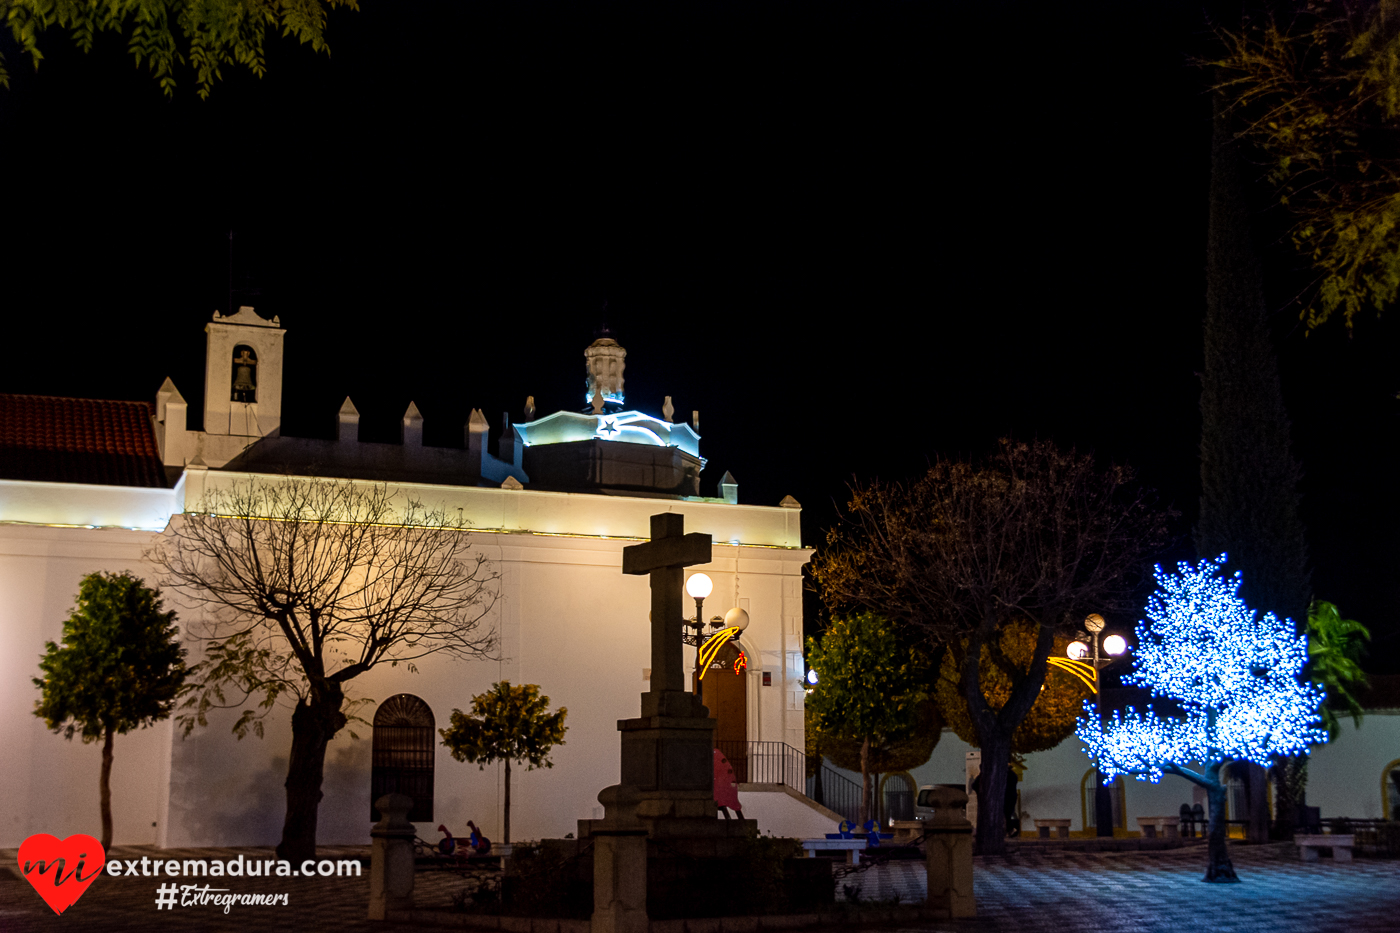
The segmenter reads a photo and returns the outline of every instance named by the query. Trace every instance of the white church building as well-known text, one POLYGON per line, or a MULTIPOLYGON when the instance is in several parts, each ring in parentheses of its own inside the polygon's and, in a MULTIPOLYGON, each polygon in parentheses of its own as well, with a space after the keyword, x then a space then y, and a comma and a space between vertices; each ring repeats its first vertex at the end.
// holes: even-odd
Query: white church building
MULTIPOLYGON (((622 574, 622 548, 648 537, 650 515, 681 513, 687 531, 711 535, 714 560, 698 568, 714 580, 705 617, 742 607, 751 621, 725 659, 722 703, 715 704, 720 737, 771 751, 804 748, 801 571, 812 552, 801 545, 799 505, 790 498, 769 505, 741 504, 734 479, 726 472, 714 496, 701 496, 701 438, 691 424, 673 421, 669 398, 659 414, 625 407, 624 349, 605 336, 586 349, 588 406, 538 417, 530 400, 522 422, 506 426, 493 456, 488 449, 488 421, 474 410, 457 448, 424 446, 421 414, 412 403, 402 418, 402 443, 361 443, 354 404, 346 398, 333 441, 281 436, 283 328, 246 308, 208 322, 203 431, 187 429, 187 403, 168 378, 151 403, 0 395, 0 788, 0 847, 16 847, 30 834, 98 833, 99 747, 53 735, 33 713, 39 660, 47 641, 59 641, 82 577, 97 571, 130 571, 154 586, 157 574, 143 556, 175 516, 197 508, 207 493, 261 477, 328 477, 394 488, 469 521, 473 546, 500 571, 499 597, 487 620, 500 634, 499 660, 464 662, 429 657, 410 670, 383 665, 350 682, 350 695, 375 700, 360 715, 414 734, 418 756, 360 726, 358 740, 343 729, 327 752, 317 841, 332 844, 368 842, 372 785, 431 788, 431 818, 419 823, 420 836, 435 839, 438 822, 461 834, 470 818, 495 840, 501 831, 501 772, 453 761, 435 733, 495 681, 539 684, 554 708, 568 707, 566 739, 547 770, 513 770, 511 823, 516 840, 564 836, 582 819, 602 816, 596 793, 619 780, 619 720, 636 716, 649 676, 648 580, 622 574)), ((225 711, 184 739, 170 721, 116 738, 112 782, 115 843, 172 846, 273 845, 282 831, 291 710, 269 715, 265 737, 237 740, 229 731, 238 711, 225 711)), ((182 632, 199 620, 167 593, 167 607, 180 610, 182 632)))

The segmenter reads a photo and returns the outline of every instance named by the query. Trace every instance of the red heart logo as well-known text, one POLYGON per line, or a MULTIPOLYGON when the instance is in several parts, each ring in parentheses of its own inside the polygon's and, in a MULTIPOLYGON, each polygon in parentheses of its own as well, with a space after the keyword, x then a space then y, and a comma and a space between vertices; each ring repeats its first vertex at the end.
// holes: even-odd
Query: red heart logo
POLYGON ((74 834, 61 841, 56 837, 48 834, 36 834, 27 838, 19 848, 18 861, 23 875, 56 913, 60 915, 83 895, 93 880, 102 873, 105 862, 105 852, 99 841, 89 835, 74 834), (90 872, 87 866, 95 866, 90 872))

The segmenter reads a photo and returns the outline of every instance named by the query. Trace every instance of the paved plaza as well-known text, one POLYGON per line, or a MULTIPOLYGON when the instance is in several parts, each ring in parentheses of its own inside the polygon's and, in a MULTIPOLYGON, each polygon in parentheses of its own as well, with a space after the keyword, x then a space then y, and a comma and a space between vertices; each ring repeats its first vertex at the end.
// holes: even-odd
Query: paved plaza
MULTIPOLYGON (((1021 847, 1008 856, 976 859, 977 920, 912 924, 903 929, 955 933, 1163 933, 1189 928, 1215 933, 1333 931, 1365 933, 1400 930, 1400 860, 1358 859, 1350 863, 1301 863, 1290 845, 1232 846, 1232 854, 1243 884, 1203 885, 1204 852, 1198 847, 1152 852, 1096 853, 1066 852, 1047 847, 1021 847)), ((236 892, 288 894, 287 906, 233 906, 227 916, 215 905, 156 910, 156 889, 168 879, 101 877, 65 915, 57 917, 19 875, 14 849, 3 851, 0 869, 0 931, 108 931, 126 933, 162 931, 313 931, 397 933, 412 927, 367 921, 368 872, 358 878, 233 879, 224 885, 236 892)), ((904 903, 923 895, 918 863, 893 863, 840 878, 837 889, 859 886, 861 900, 888 900, 897 892, 904 903)), ((269 848, 177 850, 118 846, 110 856, 121 859, 273 858, 269 848)), ((420 873, 416 899, 419 907, 447 906, 464 881, 449 873, 420 873)), ((320 858, 335 859, 366 855, 366 847, 321 847, 320 858)))

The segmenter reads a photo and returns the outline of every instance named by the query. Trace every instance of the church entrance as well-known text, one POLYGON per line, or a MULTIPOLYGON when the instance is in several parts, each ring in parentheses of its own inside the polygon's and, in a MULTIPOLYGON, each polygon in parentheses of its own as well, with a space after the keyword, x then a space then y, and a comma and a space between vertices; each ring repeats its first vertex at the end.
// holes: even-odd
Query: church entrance
POLYGON ((701 679, 698 671, 693 675, 695 692, 708 709, 710 717, 716 720, 715 745, 732 765, 738 783, 748 782, 747 700, 748 658, 741 646, 731 640, 719 650, 701 679))

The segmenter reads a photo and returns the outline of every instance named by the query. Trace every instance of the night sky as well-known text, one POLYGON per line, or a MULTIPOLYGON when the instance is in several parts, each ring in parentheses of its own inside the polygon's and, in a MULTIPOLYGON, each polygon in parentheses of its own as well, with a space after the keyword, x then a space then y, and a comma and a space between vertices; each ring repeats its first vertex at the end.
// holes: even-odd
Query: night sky
MULTIPOLYGON (((1000 436, 1043 437, 1128 464, 1182 512, 1178 557, 1188 557, 1198 491, 1199 397, 1210 125, 1204 73, 1188 61, 1210 49, 1205 14, 1190 4, 975 2, 444 2, 363 0, 364 10, 331 15, 329 59, 289 40, 270 39, 264 79, 230 67, 208 102, 197 99, 189 71, 170 101, 110 33, 86 56, 54 31, 37 75, 4 36, 13 89, 0 92, 0 161, 5 177, 0 304, 12 329, 0 391, 147 400, 168 374, 198 413, 203 402, 203 323, 228 305, 228 232, 234 230, 235 297, 287 327, 283 433, 329 437, 340 400, 353 396, 367 438, 389 439, 410 398, 423 410, 427 443, 459 443, 469 409, 482 408, 497 435, 503 410, 520 420, 527 394, 545 411, 583 407, 583 350, 603 322, 628 350, 627 403, 656 413, 668 393, 681 413, 700 410, 705 494, 730 469, 745 503, 773 504, 789 493, 804 504, 804 544, 819 544, 851 477, 909 478, 935 457, 983 455, 1000 436)), ((1287 399, 1306 476, 1303 492, 1317 594, 1374 628, 1373 671, 1400 672, 1399 335, 1392 319, 1303 336, 1290 300, 1308 280, 1276 237, 1280 217, 1260 215, 1287 399)))

